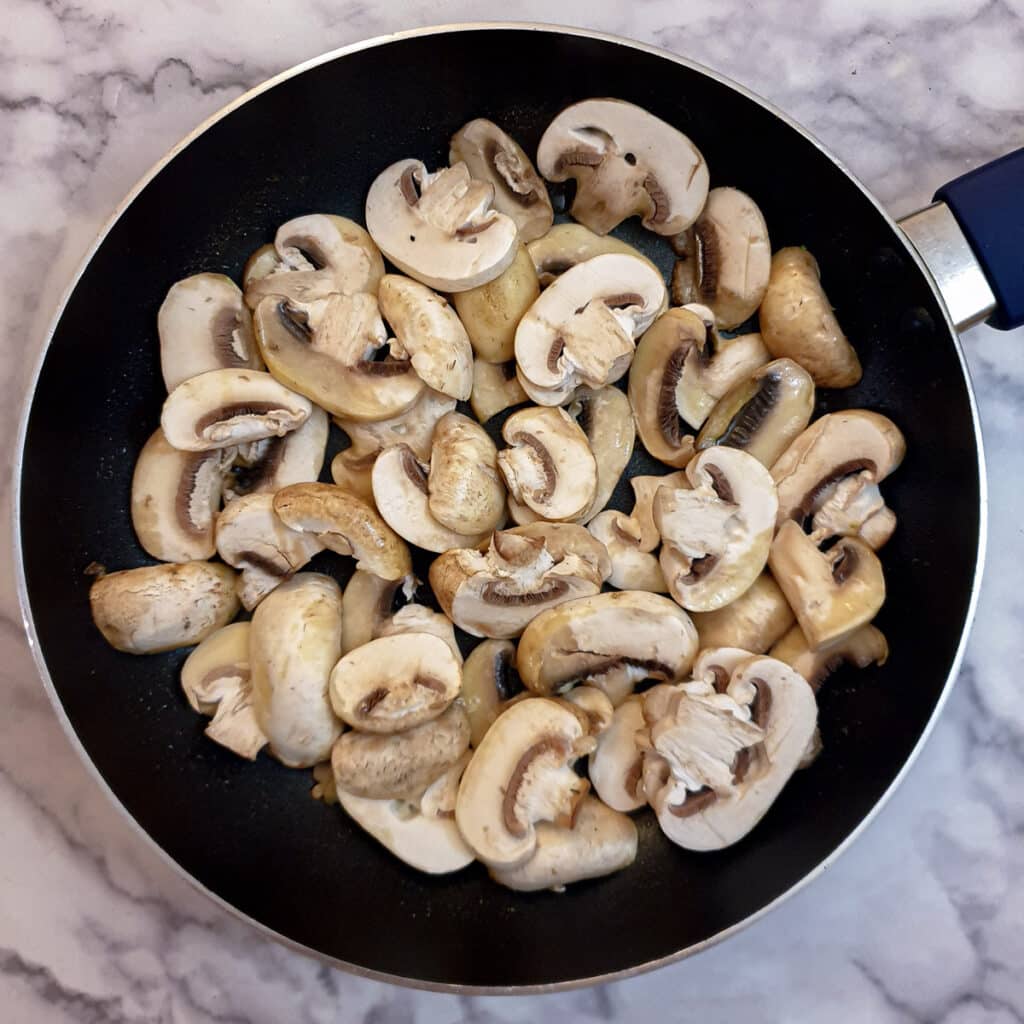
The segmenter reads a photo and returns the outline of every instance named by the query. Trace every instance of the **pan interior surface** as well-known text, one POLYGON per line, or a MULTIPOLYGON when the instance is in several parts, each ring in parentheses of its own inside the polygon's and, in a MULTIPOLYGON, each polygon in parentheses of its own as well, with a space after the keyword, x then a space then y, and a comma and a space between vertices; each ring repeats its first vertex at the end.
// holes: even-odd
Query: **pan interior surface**
MULTIPOLYGON (((648 52, 593 38, 523 28, 406 37, 345 55, 286 79, 210 126, 160 171, 117 221, 84 271, 57 324, 32 405, 22 466, 21 539, 31 613, 54 688, 86 752, 130 814, 183 869, 221 899, 285 938, 360 970, 431 985, 515 987, 567 983, 627 971, 706 941, 765 907, 815 869, 857 828, 903 767, 940 700, 968 613, 979 544, 979 466, 970 399, 957 351, 933 291, 878 208, 811 141, 758 104, 700 72, 648 52), (820 395, 818 411, 867 406, 892 417, 907 435, 908 459, 883 488, 900 524, 883 555, 889 595, 878 622, 889 638, 892 656, 885 667, 840 675, 825 685, 819 702, 824 751, 814 767, 797 773, 759 828, 734 848, 711 855, 690 854, 669 844, 647 812, 639 815, 640 851, 634 866, 610 878, 573 885, 565 894, 515 894, 492 883, 479 865, 449 877, 429 878, 406 868, 337 811, 310 798, 310 773, 289 771, 265 756, 250 765, 206 740, 177 683, 185 651, 135 659, 108 648, 90 621, 86 567, 95 561, 112 570, 150 563, 131 532, 128 502, 134 458, 158 421, 163 397, 155 314, 170 284, 203 269, 239 277, 245 258, 288 218, 319 210, 362 220, 363 197, 376 174, 394 160, 415 155, 432 168, 447 163, 447 139, 467 120, 484 115, 502 125, 532 154, 546 124, 565 104, 590 96, 616 96, 638 103, 686 132, 706 155, 713 183, 748 190, 765 214, 774 247, 805 244, 818 258, 828 294, 865 367, 859 387, 820 395)), ((668 267, 668 247, 631 224, 621 233, 668 267)), ((639 456, 630 472, 651 471, 651 461, 639 456)), ((621 485, 614 504, 630 507, 621 485)))

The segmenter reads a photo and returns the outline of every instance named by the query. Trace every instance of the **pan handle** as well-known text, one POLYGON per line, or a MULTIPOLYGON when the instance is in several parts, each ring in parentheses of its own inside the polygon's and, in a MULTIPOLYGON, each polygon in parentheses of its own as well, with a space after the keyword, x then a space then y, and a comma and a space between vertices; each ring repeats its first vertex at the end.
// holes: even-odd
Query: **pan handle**
POLYGON ((1024 147, 960 177, 937 190, 933 204, 899 221, 935 278, 952 317, 960 331, 986 318, 991 326, 1008 331, 1024 324, 1024 147))

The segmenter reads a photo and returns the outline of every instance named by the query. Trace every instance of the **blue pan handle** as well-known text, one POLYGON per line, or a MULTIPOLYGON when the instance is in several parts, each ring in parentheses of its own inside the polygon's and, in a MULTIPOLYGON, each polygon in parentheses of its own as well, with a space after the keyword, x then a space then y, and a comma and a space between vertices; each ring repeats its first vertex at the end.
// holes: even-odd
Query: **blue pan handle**
POLYGON ((1024 147, 962 176, 945 185, 936 192, 934 199, 947 204, 974 252, 996 300, 996 310, 987 321, 992 327, 1008 330, 1024 325, 1024 147))

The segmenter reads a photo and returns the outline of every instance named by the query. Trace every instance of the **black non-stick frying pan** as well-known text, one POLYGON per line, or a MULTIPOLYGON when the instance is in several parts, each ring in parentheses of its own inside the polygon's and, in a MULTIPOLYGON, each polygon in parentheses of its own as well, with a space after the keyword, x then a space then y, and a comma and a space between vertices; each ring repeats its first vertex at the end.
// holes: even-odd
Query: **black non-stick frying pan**
MULTIPOLYGON (((362 974, 425 986, 509 988, 565 985, 630 973, 692 952, 740 927, 815 874, 865 824, 917 753, 954 677, 974 604, 983 545, 984 478, 978 424, 958 338, 935 285, 904 235, 858 182, 807 134, 756 98, 704 69, 646 47, 576 31, 501 25, 418 32, 355 46, 292 71, 230 106, 155 170, 110 225, 80 272, 55 323, 26 419, 16 509, 25 620, 43 676, 82 753, 129 815, 183 872, 214 897, 273 934, 362 974), (171 282, 204 269, 239 277, 243 262, 284 220, 308 212, 335 212, 360 220, 367 188, 381 168, 408 155, 440 167, 452 132, 474 116, 493 118, 533 153, 545 125, 566 104, 590 96, 617 96, 642 105, 688 134, 704 152, 715 184, 735 185, 753 195, 767 218, 774 247, 806 244, 820 261, 827 291, 865 366, 863 382, 852 390, 819 393, 819 412, 862 405, 890 415, 906 433, 909 456, 885 487, 900 526, 883 553, 890 595, 879 619, 893 651, 885 667, 837 676, 820 693, 824 753, 811 769, 797 773, 762 824, 744 841, 720 854, 690 854, 668 843, 647 813, 639 816, 640 854, 630 870, 559 893, 517 894, 494 885, 479 864, 450 877, 429 878, 407 869, 338 811, 310 798, 310 774, 288 770, 264 755, 250 765, 210 742, 180 693, 178 671, 186 652, 134 658, 108 648, 90 621, 86 566, 131 567, 150 562, 133 535, 128 508, 133 461, 159 417, 163 396, 155 314, 171 282)), ((629 224, 622 233, 668 269, 668 245, 629 224)), ((345 579, 344 559, 313 565, 345 579)), ((631 473, 653 466, 641 453, 631 473)))

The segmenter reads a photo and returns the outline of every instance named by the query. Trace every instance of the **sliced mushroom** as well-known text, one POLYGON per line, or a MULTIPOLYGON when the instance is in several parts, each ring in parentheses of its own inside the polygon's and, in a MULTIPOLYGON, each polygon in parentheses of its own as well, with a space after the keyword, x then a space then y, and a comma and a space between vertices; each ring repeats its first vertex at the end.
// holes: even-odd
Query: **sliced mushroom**
POLYGON ((663 540, 660 562, 670 594, 686 609, 705 613, 727 605, 750 587, 764 569, 771 543, 777 507, 774 484, 768 471, 751 456, 737 449, 717 448, 698 455, 685 469, 693 489, 660 488, 654 501, 654 519, 663 540))
POLYGON ((437 637, 446 644, 459 665, 463 664, 463 657, 455 636, 453 623, 445 614, 416 603, 406 605, 383 620, 375 631, 374 638, 405 635, 415 633, 426 633, 437 637))
POLYGON ((692 618, 697 630, 701 647, 723 647, 742 648, 754 654, 764 654, 795 622, 792 610, 782 591, 770 573, 762 572, 746 591, 728 605, 710 612, 693 613, 692 618))
POLYGON ((336 582, 326 575, 302 572, 282 584, 263 600, 252 617, 250 639, 250 660, 253 705, 259 726, 267 737, 270 752, 287 767, 307 768, 326 760, 343 727, 331 708, 328 690, 330 674, 340 656, 342 621, 341 591, 336 582))
POLYGON ((636 858, 638 839, 636 826, 629 818, 606 806, 599 800, 587 795, 581 803, 572 827, 568 828, 544 822, 536 826, 536 850, 526 862, 514 867, 492 868, 491 877, 501 884, 516 891, 529 892, 547 889, 562 891, 566 885, 586 879, 602 877, 629 866, 636 858))
POLYGON ((645 331, 663 307, 666 289, 659 273, 644 261, 621 253, 596 256, 567 270, 539 296, 520 321, 515 334, 515 352, 522 387, 540 405, 558 405, 567 400, 580 384, 597 389, 618 380, 627 372, 635 349, 634 340, 645 331))
POLYGON ((578 708, 586 715, 589 731, 594 737, 600 737, 611 725, 615 709, 607 695, 598 687, 590 685, 579 685, 564 693, 562 699, 578 708))
POLYGON ((503 704, 519 691, 518 679, 515 673, 515 645, 508 640, 486 639, 475 646, 466 659, 463 669, 462 699, 469 717, 471 729, 471 746, 476 748, 500 712, 503 704))
POLYGON ((657 556, 641 549, 642 534, 639 524, 636 520, 620 511, 608 510, 600 514, 589 523, 588 528, 593 536, 606 547, 611 564, 611 574, 608 579, 611 586, 621 590, 636 590, 663 593, 668 590, 657 556))
POLYGON ((570 826, 589 785, 572 770, 575 760, 593 749, 594 744, 575 709, 551 700, 527 699, 510 707, 492 723, 465 771, 456 801, 456 822, 464 838, 481 860, 493 867, 511 867, 526 861, 537 847, 536 824, 547 820, 570 826))
POLYGON ((629 401, 623 392, 612 386, 594 390, 585 389, 578 391, 569 412, 576 417, 587 438, 596 463, 597 479, 595 495, 579 521, 587 523, 605 508, 632 455, 636 433, 635 425, 629 401))
POLYGON ((762 366, 746 379, 737 384, 716 403, 696 439, 697 452, 716 446, 742 449, 769 468, 809 423, 814 407, 815 389, 811 378, 801 366, 789 359, 778 359, 762 366))
POLYGON ((508 408, 528 401, 528 397, 519 381, 514 360, 502 363, 488 363, 478 358, 474 363, 473 372, 473 389, 470 399, 471 408, 481 424, 486 423, 493 417, 508 408))
POLYGON ((260 370, 264 367, 253 337, 251 316, 243 301, 242 293, 235 283, 222 274, 201 273, 174 283, 159 310, 157 323, 160 340, 161 367, 166 389, 169 393, 185 380, 211 370, 223 368, 244 368, 260 370))
POLYGON ((690 483, 685 470, 678 470, 664 475, 639 475, 631 477, 630 484, 634 494, 635 502, 629 517, 638 524, 640 538, 639 545, 641 550, 647 552, 653 551, 661 542, 661 537, 653 515, 653 507, 655 496, 662 486, 673 488, 690 488, 690 483))
POLYGON ((517 652, 517 667, 525 687, 543 696, 559 693, 581 682, 601 688, 617 707, 631 693, 636 683, 650 678, 673 681, 685 678, 697 651, 697 634, 687 614, 667 598, 644 592, 607 592, 569 602, 539 614, 524 630, 517 652))
POLYGON ((288 528, 301 534, 312 534, 325 547, 340 554, 356 558, 357 567, 389 580, 400 580, 410 575, 412 569, 411 556, 406 544, 368 503, 332 484, 314 482, 291 485, 276 492, 273 501, 274 512, 288 528))
POLYGON ((885 582, 881 564, 871 548, 856 538, 843 538, 827 551, 823 551, 792 520, 782 524, 772 545, 769 563, 773 574, 791 606, 812 650, 816 651, 826 646, 837 643, 873 619, 885 600, 885 582))
POLYGON ((562 409, 550 407, 531 407, 512 414, 503 424, 502 435, 510 447, 498 452, 498 465, 508 487, 511 499, 526 506, 540 517, 549 520, 567 520, 578 516, 588 508, 596 493, 597 483, 596 462, 585 434, 576 422, 562 409))
POLYGON ((647 262, 651 268, 660 274, 660 269, 636 248, 613 236, 596 234, 581 224, 567 222, 554 225, 543 237, 529 243, 527 248, 542 288, 546 288, 559 276, 575 265, 602 254, 613 253, 629 255, 647 262))
POLYGON ((465 548, 447 551, 432 563, 429 573, 430 583, 441 606, 458 626, 472 635, 500 638, 517 637, 531 620, 546 609, 578 597, 597 594, 610 569, 606 551, 582 527, 566 524, 537 524, 494 533, 486 551, 465 548))
POLYGON ((832 536, 858 535, 875 550, 887 540, 895 524, 895 517, 886 506, 877 485, 901 464, 906 448, 904 437, 892 421, 878 413, 856 409, 824 415, 796 438, 771 468, 779 494, 778 524, 791 518, 802 525, 808 517, 812 517, 812 538, 819 543, 832 536))
POLYGON ((521 241, 528 242, 541 236, 553 225, 553 210, 546 186, 523 149, 497 125, 480 117, 464 125, 450 140, 449 164, 464 163, 475 180, 490 183, 494 189, 493 207, 515 221, 521 241))
POLYGON ((238 586, 242 604, 248 610, 255 608, 263 598, 282 582, 300 569, 316 554, 323 550, 323 545, 316 536, 305 534, 289 529, 274 512, 274 494, 259 493, 238 498, 227 505, 218 517, 216 528, 217 552, 223 560, 241 571, 238 586))
POLYGON ((779 251, 772 257, 769 284, 760 308, 759 319, 764 343, 774 357, 787 357, 800 363, 818 386, 830 388, 850 387, 860 381, 862 370, 857 355, 841 328, 821 284, 818 264, 809 251, 801 247, 789 247, 779 251))
POLYGON ((496 278, 514 260, 518 232, 513 219, 490 208, 494 193, 493 185, 473 180, 464 162, 431 174, 421 161, 406 158, 389 166, 373 181, 366 199, 365 216, 368 231, 385 255, 402 271, 431 288, 449 293, 471 289, 496 278))
POLYGON ((346 654, 376 637, 390 617, 395 596, 399 586, 399 581, 386 580, 372 573, 356 570, 346 584, 343 596, 343 615, 342 654, 346 654))
POLYGON ((725 693, 733 674, 742 665, 753 657, 753 652, 737 647, 703 647, 694 663, 692 670, 693 680, 710 684, 717 693, 725 693))
POLYGON ((643 783, 643 753, 637 745, 636 735, 645 725, 643 714, 643 698, 639 694, 628 698, 616 708, 609 728, 599 737, 596 750, 590 756, 588 764, 589 777, 595 791, 602 801, 615 811, 630 812, 643 806, 647 803, 643 783))
POLYGON ((330 757, 338 790, 373 799, 418 800, 429 786, 458 762, 468 748, 470 732, 468 716, 460 702, 454 702, 438 717, 398 733, 385 734, 350 731, 344 733, 335 745, 330 757))
POLYGON ((749 195, 735 188, 719 187, 708 192, 706 203, 695 223, 673 243, 680 258, 673 271, 672 280, 673 301, 681 305, 698 301, 712 309, 717 326, 732 330, 756 313, 767 289, 771 267, 771 250, 767 226, 759 208, 749 195))
POLYGON ((238 599, 235 592, 235 573, 227 566, 201 561, 192 561, 181 564, 164 564, 114 572, 98 577, 90 588, 89 599, 94 623, 110 645, 120 651, 132 654, 156 653, 196 644, 229 622, 238 610, 238 599))
POLYGON ((615 99, 591 99, 573 104, 561 112, 547 128, 538 147, 538 168, 547 180, 563 181, 572 176, 578 185, 571 212, 573 218, 599 234, 606 234, 629 216, 642 215, 644 227, 662 235, 675 235, 691 226, 700 214, 708 195, 708 169, 700 152, 684 134, 639 106, 615 99))
POLYGON ((283 386, 268 373, 253 370, 218 369, 188 379, 176 387, 164 403, 160 424, 168 442, 182 451, 202 451, 246 443, 270 437, 281 437, 302 425, 312 413, 312 405, 307 399, 283 386))
POLYGON ((324 214, 312 214, 295 218, 278 227, 273 248, 274 263, 266 246, 257 251, 247 264, 244 277, 246 302, 253 310, 267 295, 298 303, 308 303, 335 294, 375 293, 385 268, 380 253, 364 228, 347 218, 324 214))
POLYGON ((184 452, 171 446, 159 427, 144 445, 136 463, 132 481, 131 504, 132 525, 141 545, 152 556, 163 561, 180 562, 207 559, 215 553, 214 524, 220 505, 224 472, 234 453, 229 449, 214 449, 202 452, 184 452))
POLYGON ((305 305, 275 296, 264 298, 255 309, 254 322, 259 347, 270 371, 280 380, 332 413, 358 422, 398 417, 420 399, 424 386, 408 359, 399 358, 393 341, 387 359, 374 359, 387 342, 387 333, 374 295, 358 293, 351 295, 335 294, 305 305))
POLYGON ((814 651, 809 646, 806 637, 799 626, 794 626, 771 648, 771 656, 788 664, 806 680, 815 692, 819 690, 823 682, 843 664, 851 664, 858 668, 865 668, 871 665, 884 665, 888 658, 889 650, 885 635, 873 625, 866 625, 857 629, 838 642, 814 651))

